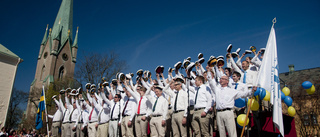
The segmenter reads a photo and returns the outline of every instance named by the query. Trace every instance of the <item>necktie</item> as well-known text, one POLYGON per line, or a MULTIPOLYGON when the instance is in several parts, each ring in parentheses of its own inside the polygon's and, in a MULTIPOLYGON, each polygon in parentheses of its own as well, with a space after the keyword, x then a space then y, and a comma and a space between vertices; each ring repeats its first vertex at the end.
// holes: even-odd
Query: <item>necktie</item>
POLYGON ((67 109, 66 108, 63 114, 63 118, 62 121, 64 121, 67 109))
POLYGON ((72 115, 75 109, 73 109, 70 115, 69 120, 71 122, 72 115))
POLYGON ((111 120, 113 118, 113 114, 116 104, 117 103, 115 103, 112 109, 111 114, 111 120))
POLYGON ((129 97, 128 99, 123 110, 122 115, 123 116, 125 116, 124 112, 125 112, 127 105, 129 101, 129 97))
POLYGON ((140 110, 141 102, 143 97, 141 96, 139 103, 138 108, 137 114, 140 114, 140 110))
POLYGON ((235 89, 237 89, 238 83, 235 83, 235 89))
POLYGON ((83 113, 82 115, 83 111, 81 111, 80 117, 80 121, 82 124, 83 120, 83 113))
POLYGON ((195 105, 197 101, 198 94, 200 87, 197 89, 197 91, 195 99, 195 105))
POLYGON ((178 91, 176 95, 174 107, 174 110, 177 111, 177 102, 179 91, 178 91))
POLYGON ((153 113, 155 110, 155 108, 159 97, 158 97, 155 102, 154 106, 153 107, 153 113))
POLYGON ((92 114, 94 110, 93 106, 89 116, 89 121, 91 121, 92 114))
POLYGON ((244 72, 243 83, 246 84, 246 76, 247 72, 246 71, 244 72))

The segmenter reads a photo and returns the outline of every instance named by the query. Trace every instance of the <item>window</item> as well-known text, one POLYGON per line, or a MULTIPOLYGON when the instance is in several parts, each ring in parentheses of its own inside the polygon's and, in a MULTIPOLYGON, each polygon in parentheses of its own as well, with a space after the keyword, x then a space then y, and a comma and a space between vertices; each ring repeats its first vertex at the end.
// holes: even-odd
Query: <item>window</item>
POLYGON ((49 53, 45 52, 43 57, 45 58, 43 59, 46 59, 48 54, 49 53))
POLYGON ((45 67, 44 64, 41 70, 40 76, 40 80, 43 81, 45 76, 44 74, 45 68, 45 67))
POLYGON ((68 59, 68 55, 65 53, 62 54, 62 59, 65 61, 69 60, 68 59))
POLYGON ((59 74, 58 79, 61 80, 62 80, 64 72, 64 67, 62 65, 59 70, 59 74))

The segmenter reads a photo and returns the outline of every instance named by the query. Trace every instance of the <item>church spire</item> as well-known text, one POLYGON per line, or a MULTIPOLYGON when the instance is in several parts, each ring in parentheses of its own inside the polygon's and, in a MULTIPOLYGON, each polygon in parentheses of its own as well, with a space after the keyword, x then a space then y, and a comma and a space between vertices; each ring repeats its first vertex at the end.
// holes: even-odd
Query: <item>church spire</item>
POLYGON ((77 29, 74 41, 72 47, 74 47, 78 48, 78 31, 79 27, 77 27, 77 29))
POLYGON ((56 40, 57 36, 61 38, 60 39, 58 38, 60 41, 61 42, 65 42, 68 38, 68 30, 70 30, 70 34, 69 35, 72 36, 72 32, 73 16, 73 0, 62 0, 59 11, 56 17, 52 30, 52 35, 56 40))
POLYGON ((48 23, 46 29, 45 34, 41 43, 41 45, 45 45, 47 41, 47 37, 48 25, 49 25, 48 23))

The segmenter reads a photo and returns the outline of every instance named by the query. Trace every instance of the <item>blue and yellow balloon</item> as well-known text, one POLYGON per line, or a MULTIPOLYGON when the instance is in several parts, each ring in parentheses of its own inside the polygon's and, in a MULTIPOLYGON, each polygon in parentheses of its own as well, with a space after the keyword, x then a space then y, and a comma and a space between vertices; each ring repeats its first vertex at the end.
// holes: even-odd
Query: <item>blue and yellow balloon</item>
POLYGON ((296 111, 291 105, 289 108, 288 106, 288 112, 289 116, 293 117, 294 115, 295 117, 296 111))
POLYGON ((249 118, 247 118, 246 124, 245 124, 246 115, 247 114, 240 114, 237 118, 237 124, 239 124, 242 128, 244 125, 244 123, 246 127, 247 124, 248 126, 249 120, 249 118))
POLYGON ((290 93, 290 89, 288 87, 284 87, 282 90, 282 92, 286 95, 284 96, 288 96, 290 93))
POLYGON ((315 92, 315 88, 313 84, 311 87, 312 88, 307 89, 306 92, 310 95, 314 93, 315 92))
POLYGON ((257 100, 255 99, 249 99, 247 105, 249 106, 250 105, 250 101, 252 101, 251 108, 252 111, 258 111, 259 107, 259 104, 257 100))
POLYGON ((268 101, 270 101, 270 92, 266 90, 266 93, 264 98, 263 99, 263 100, 268 101))

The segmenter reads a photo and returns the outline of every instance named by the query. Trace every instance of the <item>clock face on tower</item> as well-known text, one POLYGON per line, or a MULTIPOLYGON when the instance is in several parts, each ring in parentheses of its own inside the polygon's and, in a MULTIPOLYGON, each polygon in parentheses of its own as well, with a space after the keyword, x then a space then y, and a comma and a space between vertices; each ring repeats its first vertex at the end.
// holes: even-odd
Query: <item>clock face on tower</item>
POLYGON ((65 61, 69 60, 68 59, 68 55, 65 53, 62 54, 62 59, 65 61))

